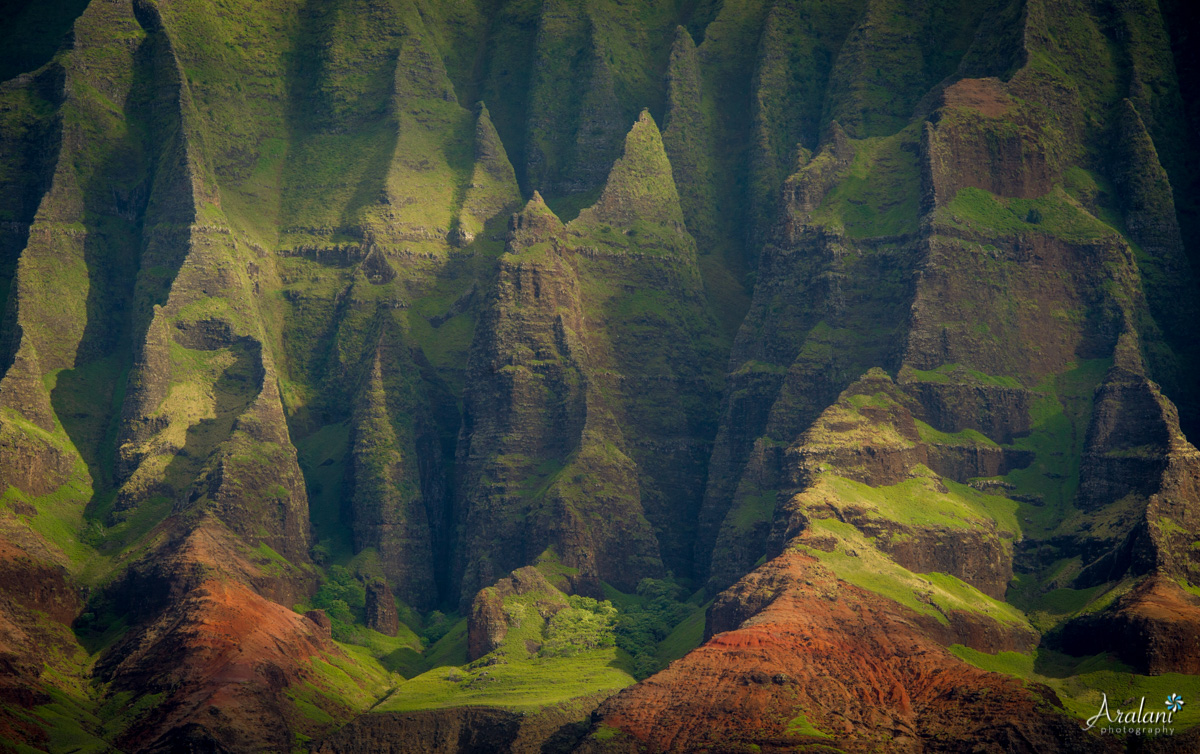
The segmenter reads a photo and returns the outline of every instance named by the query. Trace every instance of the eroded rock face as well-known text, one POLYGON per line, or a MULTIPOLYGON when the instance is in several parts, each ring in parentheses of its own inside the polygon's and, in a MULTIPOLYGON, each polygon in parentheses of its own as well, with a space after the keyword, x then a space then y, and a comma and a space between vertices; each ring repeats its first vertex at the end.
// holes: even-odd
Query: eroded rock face
POLYGON ((550 584, 535 567, 524 567, 499 580, 494 586, 480 590, 473 601, 468 620, 468 659, 475 660, 493 651, 501 645, 512 623, 512 618, 504 612, 504 598, 516 595, 536 594, 540 596, 534 607, 542 619, 547 619, 567 605, 561 592, 550 584))
POLYGON ((69 667, 71 657, 79 647, 69 627, 81 610, 83 603, 68 573, 59 565, 41 559, 0 538, 0 699, 5 704, 0 716, 0 735, 10 740, 26 740, 42 746, 47 745, 47 735, 29 717, 29 713, 39 705, 52 703, 54 686, 44 675, 49 668, 68 677, 78 673, 78 669, 69 667))
MULTIPOLYGON (((111 599, 137 620, 136 626, 106 651, 97 663, 97 676, 137 697, 161 694, 142 717, 122 734, 121 746, 140 751, 173 751, 182 746, 230 751, 287 747, 295 730, 312 724, 291 712, 284 693, 288 688, 308 683, 319 689, 327 683, 313 666, 314 661, 335 661, 343 654, 330 640, 328 619, 321 613, 306 617, 278 604, 296 596, 282 591, 289 584, 269 577, 220 527, 209 524, 145 561, 114 588, 111 599)), ((312 699, 326 714, 344 718, 349 710, 343 701, 319 694, 312 699)))
POLYGON ((367 584, 365 609, 366 613, 366 626, 389 636, 395 636, 399 629, 399 620, 394 596, 385 582, 372 582, 367 584))
POLYGON ((1077 505, 1088 513, 1088 524, 1071 538, 1072 545, 1084 553, 1084 567, 1075 580, 1079 585, 1091 585, 1131 575, 1159 574, 1168 577, 1194 579, 1199 558, 1191 544, 1196 521, 1196 501, 1200 499, 1200 454, 1182 434, 1175 406, 1164 397, 1159 387, 1147 378, 1134 334, 1125 332, 1117 348, 1114 363, 1096 392, 1096 406, 1089 426, 1081 466, 1077 505))
POLYGON ((0 583, 7 598, 28 610, 34 610, 44 614, 57 623, 69 625, 81 611, 82 603, 78 589, 72 585, 68 572, 57 564, 42 562, 10 543, 0 540, 0 583))
POLYGON ((1040 114, 1021 105, 1010 96, 1007 85, 996 78, 962 79, 943 91, 943 113, 953 113, 952 117, 940 117, 924 130, 922 147, 927 156, 927 200, 937 203, 949 200, 959 190, 966 187, 980 188, 998 196, 1029 198, 1043 195, 1050 189, 1059 166, 1054 163, 1057 156, 1042 131, 1047 126, 1040 114))
POLYGON ((332 624, 325 610, 321 609, 313 609, 305 612, 304 616, 314 624, 319 630, 321 634, 327 638, 331 638, 331 634, 332 624))
POLYGON ((916 416, 926 415, 920 402, 878 369, 851 385, 785 453, 791 490, 776 508, 769 551, 778 555, 802 537, 810 538, 821 550, 832 550, 829 530, 814 531, 815 522, 827 521, 850 525, 870 540, 866 546, 878 550, 911 573, 949 573, 992 597, 1002 600, 1012 575, 1012 531, 1001 531, 981 508, 970 513, 970 494, 953 491, 929 465, 945 465, 946 458, 973 458, 986 451, 1003 452, 978 440, 947 437, 940 445, 924 441, 916 416), (940 495, 948 506, 936 513, 940 495), (942 463, 931 464, 931 456, 942 463))
POLYGON ((322 754, 389 752, 420 754, 427 752, 442 752, 457 754, 511 751, 521 725, 521 716, 508 710, 483 707, 471 707, 462 709, 404 713, 385 713, 363 716, 333 736, 322 741, 314 750, 322 754))
POLYGON ((1099 613, 1079 617, 1066 624, 1054 639, 1055 645, 1076 654, 1084 655, 1102 652, 1112 652, 1140 672, 1153 675, 1168 673, 1200 674, 1200 597, 1186 590, 1171 578, 1153 574, 1143 580, 1129 592, 1116 600, 1112 605, 1099 613))
MULTIPOLYGON (((380 553, 384 573, 399 593, 412 604, 423 606, 432 604, 436 596, 433 571, 434 527, 441 517, 444 498, 436 467, 440 460, 436 445, 423 436, 427 421, 419 421, 417 431, 401 432, 396 427, 401 407, 397 405, 396 384, 401 378, 393 364, 403 360, 402 345, 390 343, 381 338, 359 397, 351 448, 351 470, 354 486, 352 505, 355 547, 359 550, 371 548, 380 553), (418 459, 429 459, 424 465, 418 459)), ((394 636, 394 619, 390 625, 394 636)))
POLYGON ((1117 745, 1081 731, 1075 721, 1051 709, 1058 704, 1052 691, 972 668, 950 654, 919 627, 914 615, 889 600, 840 582, 808 555, 788 553, 772 560, 723 595, 710 616, 713 635, 702 647, 664 671, 606 701, 597 712, 599 724, 618 732, 588 739, 580 751, 692 751, 708 747, 754 744, 763 748, 828 743, 846 751, 867 751, 882 744, 896 751, 958 751, 964 740, 1019 751, 1117 751, 1117 745))
POLYGON ((686 231, 674 181, 656 124, 645 112, 628 133, 623 157, 615 164, 597 203, 564 226, 537 194, 512 220, 496 283, 473 339, 457 458, 463 477, 456 505, 459 534, 458 568, 462 601, 506 571, 550 553, 577 572, 577 587, 596 593, 601 579, 631 591, 643 577, 661 577, 668 567, 690 570, 694 502, 699 496, 712 429, 706 410, 715 400, 717 326, 704 304, 694 241, 686 231))

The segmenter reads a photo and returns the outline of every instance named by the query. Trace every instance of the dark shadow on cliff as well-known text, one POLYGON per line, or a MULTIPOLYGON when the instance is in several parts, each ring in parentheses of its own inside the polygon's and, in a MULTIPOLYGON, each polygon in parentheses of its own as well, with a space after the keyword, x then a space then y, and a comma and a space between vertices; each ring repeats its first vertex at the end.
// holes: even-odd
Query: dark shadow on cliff
MULTIPOLYGON (((175 452, 163 475, 165 481, 179 496, 192 485, 211 457, 232 434, 237 419, 249 409, 261 391, 264 377, 261 359, 261 345, 248 338, 237 339, 231 346, 220 349, 220 353, 232 355, 233 361, 222 370, 211 389, 214 400, 213 412, 215 416, 201 420, 188 429, 183 447, 175 452)), ((175 505, 176 511, 187 506, 199 494, 209 491, 193 489, 191 500, 177 497, 175 505)), ((213 349, 210 353, 218 353, 218 349, 213 349)))
POLYGON ((16 0, 6 3, 0 14, 0 63, 0 81, 5 81, 22 73, 35 70, 48 62, 62 46, 67 35, 71 32, 73 23, 89 4, 89 0, 16 0))
POLYGON ((182 163, 182 132, 177 101, 163 91, 163 80, 174 83, 170 91, 177 91, 178 82, 170 46, 157 17, 136 6, 134 12, 147 34, 134 54, 134 75, 123 112, 129 135, 111 147, 106 157, 80 189, 85 202, 84 258, 88 275, 85 325, 73 368, 59 373, 50 400, 65 430, 89 467, 94 493, 88 509, 94 509, 113 487, 117 432, 127 375, 133 364, 135 345, 144 341, 153 306, 164 303, 186 253, 187 228, 194 219, 188 166, 182 163), (146 225, 161 233, 163 226, 173 226, 176 236, 167 259, 160 253, 154 261, 154 282, 142 279, 142 254, 147 248, 146 225))

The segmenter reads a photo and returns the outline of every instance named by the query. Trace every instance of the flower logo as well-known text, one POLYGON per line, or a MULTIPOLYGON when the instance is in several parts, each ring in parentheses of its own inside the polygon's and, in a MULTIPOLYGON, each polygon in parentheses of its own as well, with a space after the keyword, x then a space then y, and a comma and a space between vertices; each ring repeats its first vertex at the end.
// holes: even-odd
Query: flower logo
POLYGON ((1179 712, 1184 704, 1184 702, 1181 696, 1177 694, 1171 694, 1166 701, 1166 706, 1170 712, 1179 712))

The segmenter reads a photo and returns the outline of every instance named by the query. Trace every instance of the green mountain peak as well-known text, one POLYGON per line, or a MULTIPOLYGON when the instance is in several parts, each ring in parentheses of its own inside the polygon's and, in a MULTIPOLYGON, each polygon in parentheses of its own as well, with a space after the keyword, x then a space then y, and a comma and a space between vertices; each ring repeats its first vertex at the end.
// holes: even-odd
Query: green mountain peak
POLYGON ((644 108, 626 136, 623 155, 614 164, 599 200, 594 206, 581 212, 577 222, 585 224, 659 224, 682 230, 684 222, 677 189, 660 131, 649 111, 644 108))
POLYGON ((495 128, 485 104, 480 102, 475 124, 474 139, 474 165, 458 220, 458 226, 452 239, 460 244, 467 243, 482 231, 484 225, 489 219, 501 215, 504 211, 520 202, 520 194, 514 170, 504 146, 495 128))

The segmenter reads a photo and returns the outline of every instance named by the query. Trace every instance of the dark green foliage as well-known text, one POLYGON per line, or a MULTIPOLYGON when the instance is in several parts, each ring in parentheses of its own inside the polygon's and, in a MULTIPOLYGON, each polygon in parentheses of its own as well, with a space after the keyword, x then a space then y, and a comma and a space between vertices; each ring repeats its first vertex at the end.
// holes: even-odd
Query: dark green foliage
POLYGON ((313 607, 326 610, 334 625, 335 634, 349 630, 346 624, 361 623, 364 618, 366 592, 363 583, 347 568, 335 565, 329 569, 327 579, 310 601, 313 607))
POLYGON ((557 611, 547 623, 543 634, 545 639, 539 652, 542 657, 570 657, 582 651, 615 646, 613 627, 618 618, 618 612, 609 601, 599 601, 586 597, 573 595, 567 598, 570 607, 557 611))
POLYGON ((637 588, 638 601, 631 601, 620 609, 615 625, 616 645, 633 656, 635 678, 643 678, 661 669, 658 653, 658 646, 680 622, 690 615, 694 608, 680 599, 682 588, 671 581, 646 578, 640 581, 637 588))
POLYGON ((434 610, 425 618, 423 630, 419 633, 423 642, 428 646, 434 646, 453 629, 457 622, 455 617, 449 616, 438 610, 434 610))

